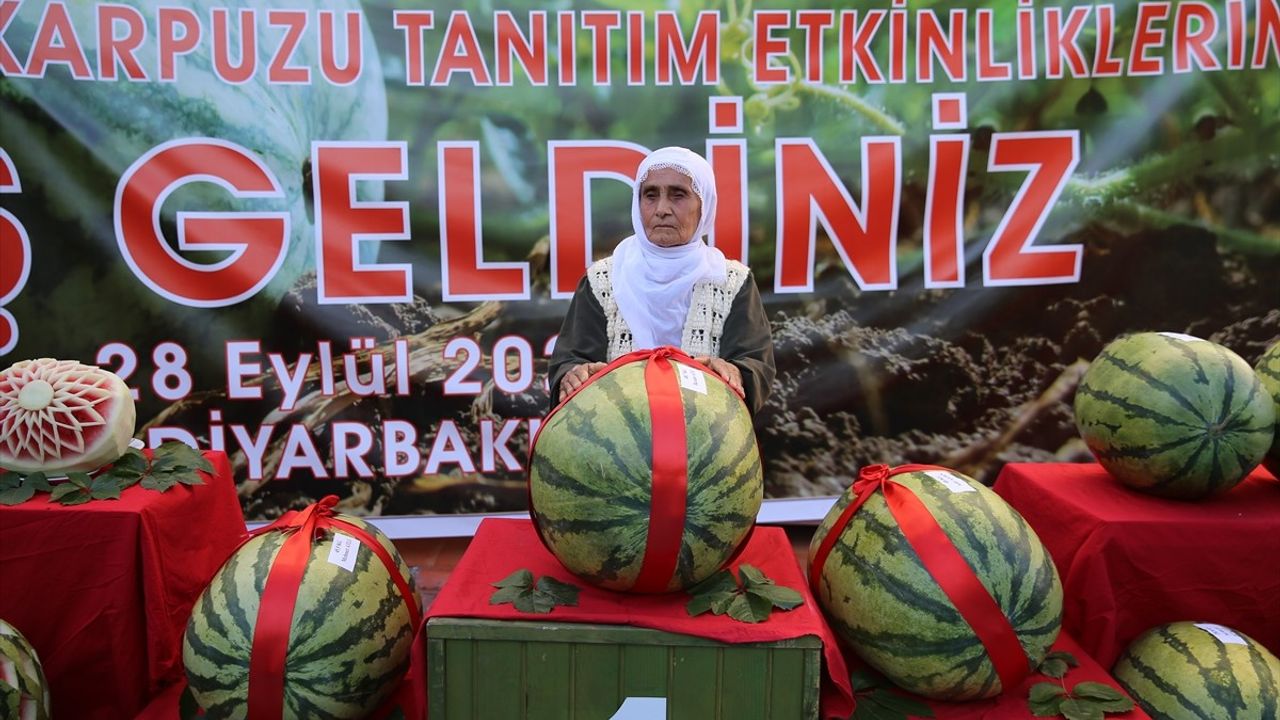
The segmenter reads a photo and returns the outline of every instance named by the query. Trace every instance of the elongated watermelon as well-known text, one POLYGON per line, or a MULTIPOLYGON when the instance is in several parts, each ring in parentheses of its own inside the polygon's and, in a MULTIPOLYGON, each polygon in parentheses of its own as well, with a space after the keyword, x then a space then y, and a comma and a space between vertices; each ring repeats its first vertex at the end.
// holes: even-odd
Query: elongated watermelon
POLYGON ((49 688, 36 652, 21 632, 7 622, 0 620, 0 717, 15 720, 49 720, 51 716, 49 688))
MULTIPOLYGON (((568 569, 589 582, 612 590, 634 590, 644 562, 651 518, 653 435, 645 375, 646 360, 624 364, 597 378, 549 417, 536 438, 529 475, 531 508, 546 544, 568 569)), ((677 561, 666 591, 690 587, 718 570, 749 533, 763 498, 763 473, 750 416, 742 400, 713 375, 694 370, 704 381, 704 392, 684 386, 679 389, 685 423, 687 484, 685 513, 677 561)))
POLYGON ((1194 500, 1231 489, 1256 467, 1271 445, 1276 413, 1256 374, 1240 356, 1215 343, 1176 333, 1142 333, 1122 337, 1108 344, 1085 373, 1075 399, 1075 415, 1079 433, 1100 463, 1119 481, 1135 489, 1166 497, 1194 500))
POLYGON ((1276 417, 1273 441, 1264 461, 1270 471, 1280 478, 1280 341, 1269 347, 1255 366, 1255 371, 1265 390, 1271 397, 1276 417))
MULTIPOLYGON (((933 699, 968 700, 991 697, 1003 691, 1001 680, 982 642, 924 565, 904 535, 882 494, 877 491, 854 513, 823 563, 815 595, 835 629, 866 662, 904 689, 933 699)), ((933 470, 900 473, 891 478, 918 497, 1008 620, 1026 656, 1027 670, 1041 661, 1060 632, 1062 612, 1062 587, 1054 564, 1033 530, 1014 509, 988 488, 958 473, 933 470)), ((817 529, 810 548, 811 559, 854 496, 851 488, 841 497, 817 529)))
MULTIPOLYGON (((380 558, 358 542, 352 571, 329 560, 336 533, 325 529, 313 544, 299 590, 289 636, 284 685, 284 718, 304 720, 352 720, 368 716, 397 688, 406 671, 413 634, 410 612, 380 558)), ((209 720, 246 717, 249 669, 260 603, 267 577, 288 534, 270 531, 250 539, 221 568, 196 603, 184 637, 183 658, 190 687, 209 720)), ((374 536, 395 560, 398 571, 412 588, 411 574, 388 539, 374 527, 354 517, 338 516, 374 536)))
POLYGON ((1274 720, 1280 717, 1280 660, 1259 643, 1237 631, 1218 625, 1206 623, 1179 622, 1154 628, 1140 636, 1118 659, 1113 669, 1114 677, 1153 720, 1274 720))

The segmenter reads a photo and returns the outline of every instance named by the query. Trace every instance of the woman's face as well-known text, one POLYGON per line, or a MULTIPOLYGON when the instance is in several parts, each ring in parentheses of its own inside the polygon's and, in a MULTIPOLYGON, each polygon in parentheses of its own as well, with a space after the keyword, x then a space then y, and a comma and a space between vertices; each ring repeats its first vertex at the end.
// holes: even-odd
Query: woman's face
POLYGON ((639 206, 642 222, 648 238, 653 244, 663 247, 671 247, 685 244, 691 241, 700 221, 701 201, 693 191, 690 178, 674 169, 660 168, 651 171, 641 185, 639 206))

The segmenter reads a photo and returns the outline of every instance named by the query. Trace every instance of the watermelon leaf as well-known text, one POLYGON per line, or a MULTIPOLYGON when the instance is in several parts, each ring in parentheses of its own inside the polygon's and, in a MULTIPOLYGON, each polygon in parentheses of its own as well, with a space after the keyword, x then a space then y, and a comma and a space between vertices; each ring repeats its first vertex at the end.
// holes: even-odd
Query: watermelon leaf
POLYGON ((539 579, 535 587, 536 591, 554 600, 555 605, 564 606, 577 606, 580 590, 577 586, 560 581, 548 575, 539 579))
POLYGON ((1078 667, 1079 663, 1071 653, 1056 651, 1047 654, 1045 658, 1037 668, 1038 672, 1052 678, 1059 679, 1063 678, 1068 671, 1068 667, 1078 667))
POLYGON ((35 487, 29 483, 22 483, 0 490, 0 505, 16 505, 25 502, 35 495, 35 487))
POLYGON ((1121 692, 1114 688, 1103 683, 1086 681, 1079 683, 1072 688, 1071 693, 1074 697, 1094 699, 1107 701, 1128 700, 1121 692))
POLYGON ((521 569, 514 572, 505 578, 491 585, 495 587, 502 588, 517 586, 531 588, 533 583, 533 574, 527 569, 521 569))
POLYGON ((692 595, 712 594, 723 591, 734 592, 737 588, 737 583, 730 571, 726 570, 720 570, 690 589, 689 592, 692 595))
POLYGON ((103 475, 94 479, 90 488, 90 494, 92 499, 120 499, 121 488, 116 479, 108 475, 103 475))
POLYGON ((490 605, 496 605, 506 603, 514 603, 520 595, 531 593, 531 589, 517 586, 509 586, 500 588, 493 593, 490 598, 490 605))
POLYGON ((160 473, 152 472, 142 478, 140 482, 143 488, 160 492, 165 492, 178 483, 177 479, 173 477, 173 473, 164 472, 160 473))
POLYGON ((516 610, 522 612, 544 614, 551 612, 556 606, 577 606, 580 589, 574 585, 560 581, 550 576, 544 576, 535 583, 533 573, 526 569, 522 569, 491 585, 498 588, 490 597, 490 604, 495 605, 507 603, 513 604, 516 610))
POLYGON ((763 574, 760 570, 749 564, 741 564, 738 570, 744 586, 749 589, 753 586, 757 585, 761 586, 774 584, 772 579, 763 574))
POLYGON ((1068 720, 1104 720, 1104 712, 1093 704, 1083 699, 1074 699, 1068 699, 1063 701, 1060 707, 1061 714, 1068 720))
POLYGON ((737 594, 730 604, 728 611, 729 616, 736 620, 749 623, 758 623, 767 620, 772 610, 772 603, 768 600, 752 594, 737 594))
POLYGON ((1059 715, 1062 703, 1067 699, 1066 690, 1060 685, 1055 683, 1041 682, 1032 686, 1029 698, 1029 709, 1034 717, 1054 717, 1059 715))
MULTIPOLYGON (((718 596, 709 594, 703 594, 699 595, 694 595, 686 605, 687 614, 692 617, 697 616, 712 610, 713 603, 718 596)), ((725 594, 729 597, 733 596, 725 594)))
POLYGON ((58 486, 52 491, 51 495, 50 502, 57 502, 65 506, 78 505, 89 501, 91 497, 89 489, 75 484, 71 481, 58 486))
POLYGON ((52 486, 47 479, 46 474, 41 471, 36 471, 26 476, 27 482, 33 486, 37 491, 48 492, 52 491, 52 486))
POLYGON ((66 474, 69 482, 74 485, 84 489, 89 489, 92 484, 92 479, 88 473, 82 472, 70 472, 66 474))
POLYGON ((1071 667, 1079 667, 1079 662, 1072 653, 1064 651, 1053 651, 1046 654, 1046 659, 1058 659, 1063 661, 1071 667))
POLYGON ((790 588, 770 583, 765 585, 748 586, 747 593, 764 599, 770 602, 772 606, 785 610, 790 610, 803 604, 803 596, 798 592, 790 588))

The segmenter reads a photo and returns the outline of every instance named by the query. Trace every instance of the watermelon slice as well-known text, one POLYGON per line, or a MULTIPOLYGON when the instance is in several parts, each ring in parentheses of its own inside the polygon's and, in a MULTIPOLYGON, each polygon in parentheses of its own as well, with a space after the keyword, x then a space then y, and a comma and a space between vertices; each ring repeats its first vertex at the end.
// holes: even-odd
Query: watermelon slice
POLYGON ((24 473, 92 471, 114 461, 126 451, 135 428, 136 414, 132 395, 123 380, 111 372, 75 361, 43 358, 20 361, 0 373, 0 468, 24 473))

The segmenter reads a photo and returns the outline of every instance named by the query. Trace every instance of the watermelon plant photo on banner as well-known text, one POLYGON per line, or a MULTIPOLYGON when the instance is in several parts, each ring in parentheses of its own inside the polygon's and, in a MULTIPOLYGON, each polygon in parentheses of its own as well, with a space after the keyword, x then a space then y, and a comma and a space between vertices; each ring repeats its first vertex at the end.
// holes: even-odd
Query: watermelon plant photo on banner
POLYGON ((648 150, 678 144, 705 156, 715 171, 719 205, 709 242, 751 269, 773 331, 778 373, 769 402, 752 418, 762 463, 765 513, 799 512, 817 520, 866 463, 936 463, 989 485, 1007 461, 1092 460, 1071 409, 1087 365, 1117 336, 1144 331, 1181 332, 1218 343, 1253 367, 1280 332, 1280 4, 1275 0, 1128 4, 998 0, 870 2, 574 0, 552 6, 527 0, 174 0, 0 2, 0 366, 41 357, 69 358, 116 372, 135 395, 139 438, 152 447, 171 439, 229 453, 246 518, 265 522, 333 493, 353 515, 416 517, 407 534, 446 532, 465 514, 525 511, 529 445, 550 410, 546 368, 570 296, 588 266, 629 234, 633 173, 648 150), (807 512, 773 500, 824 497, 807 512))

